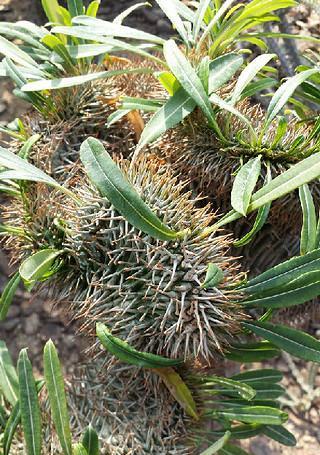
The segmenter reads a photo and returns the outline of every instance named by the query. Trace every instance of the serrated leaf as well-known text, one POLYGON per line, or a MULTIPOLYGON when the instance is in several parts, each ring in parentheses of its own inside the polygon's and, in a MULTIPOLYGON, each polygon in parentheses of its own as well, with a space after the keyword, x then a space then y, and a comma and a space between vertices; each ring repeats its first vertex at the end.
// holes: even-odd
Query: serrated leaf
POLYGON ((299 195, 302 209, 303 217, 303 222, 301 231, 300 244, 300 254, 303 255, 315 249, 316 247, 317 227, 317 223, 315 207, 313 200, 311 192, 307 184, 305 184, 299 188, 299 195))
POLYGON ((251 62, 249 63, 239 76, 231 97, 231 104, 235 104, 240 98, 242 93, 257 74, 271 59, 275 57, 275 54, 264 54, 257 57, 251 62))
POLYGON ((266 322, 243 322, 242 324, 245 328, 250 330, 257 335, 269 341, 279 348, 287 352, 293 356, 309 361, 320 363, 320 342, 310 335, 298 330, 286 326, 273 324, 266 322))
POLYGON ((36 386, 32 371, 32 367, 27 354, 27 349, 22 349, 19 355, 18 363, 19 391, 19 398, 22 424, 26 449, 26 455, 41 455, 41 441, 42 437, 41 432, 41 418, 36 386))
POLYGON ((83 447, 86 449, 88 455, 99 455, 99 441, 97 433, 90 424, 83 435, 82 442, 83 447))
POLYGON ((2 293, 0 300, 0 320, 4 320, 6 317, 9 309, 12 302, 17 289, 20 282, 20 276, 18 272, 16 272, 8 282, 5 287, 2 293))
POLYGON ((217 417, 222 417, 229 421, 236 420, 245 423, 249 423, 271 425, 280 425, 286 421, 288 417, 287 413, 275 408, 266 406, 245 406, 241 407, 237 407, 231 410, 230 408, 216 411, 217 417))
POLYGON ((24 92, 29 92, 47 90, 54 90, 81 85, 85 83, 100 79, 105 79, 119 75, 123 74, 127 74, 136 73, 134 74, 150 73, 150 70, 146 68, 138 68, 136 69, 116 70, 97 72, 87 74, 83 75, 63 78, 53 79, 43 79, 28 83, 22 86, 21 89, 24 92))
POLYGON ((80 148, 80 158, 90 179, 102 195, 108 199, 119 213, 127 219, 130 224, 144 232, 156 238, 163 240, 176 240, 180 233, 175 232, 161 222, 161 220, 157 217, 140 197, 134 188, 128 181, 119 168, 104 148, 100 141, 94 138, 88 138, 82 144, 80 148))
POLYGON ((233 209, 245 216, 247 213, 248 209, 251 199, 253 191, 255 187, 261 171, 261 156, 250 159, 247 163, 242 166, 236 176, 233 185, 231 195, 231 204, 233 209))
POLYGON ((209 95, 219 89, 220 87, 231 79, 241 66, 243 63, 243 57, 237 54, 233 53, 229 53, 216 58, 210 63, 209 68, 209 78, 208 91, 209 95))
POLYGON ((205 289, 210 288, 216 287, 224 278, 224 276, 223 272, 217 265, 213 263, 209 263, 205 279, 201 287, 205 289))
POLYGON ((205 451, 201 452, 201 455, 212 455, 216 453, 225 446, 225 445, 230 438, 231 434, 231 432, 230 431, 226 431, 224 435, 207 449, 205 451))
POLYGON ((24 260, 19 269, 20 276, 27 285, 32 284, 45 278, 50 272, 57 258, 62 254, 63 250, 45 249, 37 252, 32 255, 25 260, 24 260))
POLYGON ((274 357, 280 355, 280 350, 274 345, 268 342, 264 341, 259 343, 233 344, 225 355, 227 359, 235 361, 245 363, 250 362, 257 362, 266 360, 274 357))
POLYGON ((316 69, 311 69, 298 74, 290 78, 283 84, 279 87, 273 96, 269 104, 265 119, 265 129, 268 126, 280 111, 292 95, 299 85, 313 75, 319 73, 320 69, 314 68, 316 69))
POLYGON ((63 376, 61 367, 57 351, 51 339, 46 344, 44 348, 43 362, 44 364, 44 375, 49 398, 52 418, 64 455, 72 455, 72 447, 70 427, 69 420, 70 420, 67 408, 63 376))
POLYGON ((6 400, 13 406, 15 405, 18 399, 19 394, 19 390, 18 377, 9 352, 5 343, 0 340, 0 387, 3 394, 6 400))
POLYGON ((182 407, 189 416, 196 420, 200 420, 197 412, 196 405, 190 390, 177 372, 172 368, 161 368, 154 370, 163 380, 172 395, 175 399, 182 407))
POLYGON ((149 353, 140 352, 133 348, 126 342, 116 337, 112 336, 106 326, 101 323, 97 323, 96 329, 97 335, 104 348, 119 359, 127 363, 142 367, 154 369, 155 368, 159 368, 170 367, 182 364, 184 360, 178 359, 171 359, 149 353))
POLYGON ((195 101, 193 100, 183 88, 179 88, 164 106, 160 108, 156 114, 150 120, 145 127, 135 152, 135 157, 143 147, 159 138, 164 132, 178 124, 195 109, 196 105, 195 101))
MULTIPOLYGON (((12 410, 6 424, 5 428, 4 428, 2 444, 3 444, 3 455, 10 455, 10 450, 12 442, 18 426, 20 424, 21 418, 20 404, 18 400, 12 410)), ((39 394, 43 387, 45 381, 41 380, 36 382, 37 393, 39 394)))
POLYGON ((281 444, 286 446, 293 447, 295 446, 297 442, 295 436, 285 428, 282 426, 275 426, 271 425, 269 426, 265 426, 262 431, 268 437, 272 439, 273 439, 281 444))
POLYGON ((202 84, 194 69, 173 40, 168 40, 164 45, 163 50, 167 63, 174 75, 188 94, 202 110, 210 123, 212 125, 216 124, 214 113, 210 102, 202 84))

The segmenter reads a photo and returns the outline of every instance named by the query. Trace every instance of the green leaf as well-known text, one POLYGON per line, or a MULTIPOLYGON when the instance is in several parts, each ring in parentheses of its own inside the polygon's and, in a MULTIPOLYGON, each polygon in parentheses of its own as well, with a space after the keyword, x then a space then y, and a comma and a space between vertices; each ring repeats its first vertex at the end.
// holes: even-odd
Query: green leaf
POLYGON ((153 112, 158 111, 162 104, 157 101, 151 99, 147 99, 123 96, 122 98, 121 96, 121 109, 132 111, 130 110, 140 110, 148 112, 153 112))
POLYGON ((307 184, 305 184, 299 188, 299 195, 302 209, 303 217, 303 223, 301 232, 300 245, 300 254, 303 255, 315 249, 316 247, 317 227, 317 223, 315 207, 312 195, 309 188, 307 184))
POLYGON ((201 452, 201 455, 212 455, 216 453, 225 446, 225 445, 230 438, 231 434, 231 432, 230 431, 226 431, 224 435, 212 445, 207 449, 205 451, 201 452))
POLYGON ((32 371, 32 367, 26 351, 28 350, 24 349, 20 351, 18 362, 19 390, 19 399, 20 403, 21 419, 26 447, 26 455, 41 455, 41 418, 39 405, 36 386, 32 371))
POLYGON ((27 285, 32 284, 36 282, 44 279, 50 275, 54 264, 57 258, 62 254, 63 250, 45 249, 37 252, 32 255, 25 260, 24 260, 19 269, 20 276, 27 285))
POLYGON ((260 294, 280 288, 286 285, 292 281, 309 272, 316 271, 320 269, 320 248, 302 256, 294 257, 272 268, 252 279, 241 288, 247 293, 255 294, 260 294))
MULTIPOLYGON (((284 389, 280 385, 268 382, 267 383, 259 382, 250 383, 250 385, 256 393, 252 399, 254 402, 259 401, 268 401, 272 400, 273 401, 278 398, 284 394, 284 389)), ((224 390, 220 393, 231 396, 236 396, 234 392, 226 390, 224 390)))
POLYGON ((191 98, 183 88, 179 88, 163 107, 161 107, 155 115, 151 119, 145 127, 142 133, 134 155, 136 156, 143 147, 159 138, 164 132, 178 124, 195 109, 196 105, 195 101, 191 98))
POLYGON ((229 444, 227 444, 219 451, 219 455, 251 455, 243 449, 238 446, 229 444))
POLYGON ((151 70, 147 68, 138 68, 136 69, 116 70, 97 72, 91 73, 84 75, 63 78, 53 79, 43 79, 28 83, 22 86, 21 89, 24 92, 48 90, 53 90, 81 85, 85 83, 100 79, 105 79, 119 75, 124 74, 129 74, 136 73, 134 74, 150 73, 151 70))
POLYGON ((72 453, 74 455, 88 455, 88 453, 84 446, 80 443, 78 443, 74 445, 72 453))
POLYGON ((209 263, 204 283, 200 286, 205 289, 215 287, 223 280, 224 276, 223 271, 215 264, 213 263, 209 263))
POLYGON ((139 8, 145 6, 151 6, 151 4, 147 2, 140 2, 142 3, 135 4, 129 7, 123 11, 118 15, 117 15, 113 21, 113 23, 121 25, 124 20, 134 11, 139 8))
POLYGON ((231 204, 233 209, 245 216, 248 210, 253 191, 255 187, 261 171, 261 156, 259 155, 258 157, 250 159, 247 163, 242 166, 236 176, 233 185, 231 195, 231 204))
POLYGON ((304 273, 294 280, 291 281, 282 287, 274 289, 264 293, 255 294, 247 300, 241 302, 241 304, 251 308, 284 308, 304 303, 316 297, 320 294, 320 270, 304 273))
POLYGON ((181 86, 180 85, 176 78, 171 72, 167 71, 160 71, 162 72, 158 72, 154 73, 154 75, 160 82, 165 89, 166 89, 170 96, 173 96, 181 86))
POLYGON ((80 158, 91 181, 97 188, 101 194, 109 200, 119 213, 125 217, 131 225, 156 238, 163 240, 175 240, 180 234, 175 232, 161 222, 161 221, 150 209, 140 197, 132 185, 127 180, 119 168, 104 148, 104 146, 97 139, 88 137, 82 144, 80 148, 80 158))
POLYGON ((243 322, 242 325, 257 335, 265 339, 274 344, 274 345, 295 357, 314 362, 320 363, 320 342, 310 335, 298 330, 286 326, 273 324, 266 322, 243 322))
POLYGON ((32 148, 35 143, 39 140, 41 136, 38 134, 34 134, 36 135, 33 135, 26 140, 24 144, 21 148, 19 152, 19 157, 24 158, 22 159, 27 159, 32 148))
MULTIPOLYGON (((10 450, 13 438, 17 429, 18 425, 20 424, 21 418, 20 404, 18 400, 12 410, 6 424, 3 434, 3 441, 2 439, 3 447, 3 455, 10 455, 10 450)), ((36 382, 37 392, 39 394, 43 387, 45 381, 41 380, 36 382)))
POLYGON ((280 425, 286 421, 288 417, 287 413, 284 412, 278 409, 266 406, 245 406, 241 407, 237 407, 231 410, 230 408, 217 411, 214 411, 218 417, 222 417, 229 421, 236 420, 245 423, 250 423, 270 425, 280 425))
POLYGON ((9 309, 14 297, 16 291, 20 282, 20 277, 19 272, 16 272, 9 281, 6 285, 1 296, 0 301, 0 320, 4 320, 6 317, 9 309))
POLYGON ((82 442, 83 447, 86 449, 88 455, 99 455, 99 441, 98 436, 96 432, 90 424, 83 435, 82 442))
POLYGON ((96 329, 97 335, 103 347, 115 356, 126 363, 133 364, 140 367, 151 368, 151 369, 156 368, 172 367, 183 363, 183 360, 177 359, 170 359, 149 353, 140 352, 133 348, 127 343, 112 335, 105 325, 97 322, 96 329))
POLYGON ((176 8, 176 6, 174 2, 169 2, 166 0, 156 0, 157 3, 162 10, 168 18, 186 45, 188 45, 188 37, 186 29, 183 22, 180 17, 176 8))
POLYGON ((200 0, 195 15, 193 25, 193 37, 194 41, 196 41, 207 10, 210 5, 211 1, 212 0, 200 0))
POLYGON ((0 147, 0 165, 11 170, 0 172, 0 180, 28 180, 37 182, 41 182, 58 189, 68 195, 73 199, 79 204, 79 199, 69 190, 58 184, 55 180, 45 173, 36 167, 29 163, 24 159, 16 155, 7 149, 0 147))
POLYGON ((93 17, 95 18, 97 14, 100 4, 100 0, 93 0, 89 5, 87 9, 86 14, 88 16, 93 17))
POLYGON ((60 10, 59 5, 57 0, 41 0, 42 6, 49 21, 53 23, 63 23, 63 18, 60 14, 60 10))
POLYGON ((63 376, 61 367, 56 348, 50 339, 46 344, 44 348, 43 363, 44 361, 44 373, 46 385, 48 393, 51 411, 53 421, 64 455, 72 455, 72 447, 70 427, 69 420, 70 420, 67 408, 63 376))
POLYGON ((233 53, 229 53, 221 56, 217 58, 210 62, 209 69, 209 86, 208 91, 209 95, 219 89, 220 87, 231 79, 241 66, 243 63, 243 57, 237 54, 233 53))
POLYGON ((159 368, 155 370, 162 379, 170 392, 175 399, 182 407, 185 410, 186 414, 196 420, 200 420, 197 412, 196 405, 190 390, 182 379, 180 375, 172 368, 159 368))
POLYGON ((297 442, 295 436, 285 428, 282 426, 275 426, 271 425, 269 426, 265 426, 262 431, 266 436, 272 439, 273 439, 281 444, 286 446, 293 447, 295 446, 297 442))
POLYGON ((264 90, 266 90, 273 87, 277 84, 278 80, 268 77, 263 77, 263 78, 257 81, 248 84, 244 90, 242 92, 240 98, 241 100, 247 98, 247 97, 251 97, 264 90))
POLYGON ((268 342, 264 341, 257 343, 237 344, 233 344, 225 355, 227 359, 235 361, 244 363, 251 362, 258 362, 266 360, 274 357, 280 355, 280 350, 274 345, 268 342))
POLYGON ((275 117, 280 111, 292 95, 299 85, 313 75, 319 73, 320 69, 314 68, 316 69, 311 69, 298 74, 290 78, 283 84, 279 87, 273 96, 269 104, 267 112, 265 119, 265 129, 270 124, 275 117))
POLYGON ((0 340, 0 387, 3 394, 6 400, 13 406, 15 405, 18 399, 19 393, 18 377, 9 352, 5 343, 0 340))
POLYGON ((251 81, 252 81, 257 74, 271 59, 275 57, 275 54, 262 54, 254 59, 253 61, 249 63, 239 76, 231 97, 231 104, 235 104, 240 98, 243 92, 251 81))
POLYGON ((82 15, 84 11, 84 7, 83 2, 82 0, 67 0, 68 11, 69 11, 72 17, 78 16, 82 15))
POLYGON ((232 379, 239 381, 242 381, 254 387, 254 384, 258 382, 271 383, 275 383, 279 382, 283 379, 283 375, 280 371, 273 369, 261 369, 259 370, 251 370, 240 373, 232 376, 231 380, 232 379))
MULTIPOLYGON (((81 16, 74 18, 72 22, 75 24, 81 24, 85 26, 83 27, 79 26, 70 28, 78 29, 79 32, 86 32, 86 31, 103 36, 117 37, 126 38, 137 40, 142 40, 143 42, 160 44, 161 46, 165 41, 161 37, 133 28, 115 23, 87 16, 81 16)), ((65 33, 67 34, 69 27, 56 27, 51 31, 54 33, 65 33)))
POLYGON ((255 397, 256 393, 252 387, 245 383, 228 378, 221 377, 215 376, 209 376, 205 377, 202 383, 202 387, 205 387, 207 392, 210 393, 210 388, 207 388, 214 384, 218 385, 223 387, 223 392, 221 392, 221 388, 217 389, 218 390, 213 389, 214 394, 218 391, 220 393, 227 392, 235 392, 236 395, 238 395, 245 400, 250 401, 255 397))
POLYGON ((211 125, 216 125, 215 116, 211 104, 199 77, 189 62, 185 57, 173 40, 169 40, 164 44, 163 49, 164 55, 171 70, 177 79, 188 94, 202 110, 211 125))
POLYGON ((320 174, 320 153, 316 153, 294 165, 289 169, 272 180, 255 193, 253 194, 251 202, 248 209, 248 214, 262 206, 291 192, 302 185, 311 181, 318 177, 320 174))
POLYGON ((259 208, 255 221, 251 230, 240 239, 236 241, 232 244, 236 247, 241 247, 246 245, 251 242, 255 235, 261 230, 265 223, 268 217, 271 205, 271 203, 269 203, 259 208))
POLYGON ((38 64, 35 60, 31 58, 28 54, 22 50, 16 45, 11 42, 4 37, 0 36, 0 43, 1 53, 15 62, 25 67, 30 68, 37 68, 38 64))
POLYGON ((75 62, 71 57, 66 47, 62 41, 57 37, 50 34, 48 34, 41 40, 46 46, 52 50, 61 58, 63 63, 65 66, 69 71, 73 71, 74 70, 75 62))

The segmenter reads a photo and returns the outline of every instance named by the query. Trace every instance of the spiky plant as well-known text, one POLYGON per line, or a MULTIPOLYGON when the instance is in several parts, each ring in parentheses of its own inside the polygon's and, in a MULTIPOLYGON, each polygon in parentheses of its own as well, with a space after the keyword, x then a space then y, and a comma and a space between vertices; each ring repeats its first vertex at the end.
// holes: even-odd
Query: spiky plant
MULTIPOLYGON (((252 384, 253 389, 250 390, 241 375, 226 380, 214 375, 205 376, 185 370, 182 375, 194 397, 199 420, 192 419, 174 400, 163 383, 156 378, 154 373, 104 360, 100 358, 93 363, 78 368, 71 382, 69 392, 70 406, 73 410, 73 425, 79 432, 91 422, 97 430, 102 443, 102 447, 108 455, 124 455, 130 453, 134 455, 165 455, 169 454, 194 455, 207 454, 206 449, 219 440, 221 447, 225 445, 236 454, 239 449, 236 440, 241 437, 241 431, 248 431, 243 437, 250 437, 264 431, 264 425, 239 425, 236 421, 241 422, 240 407, 244 405, 248 416, 252 409, 260 409, 261 414, 270 412, 271 401, 250 401, 255 394, 254 388, 258 381, 252 384), (234 418, 227 417, 228 412, 234 413, 234 418), (239 392, 242 387, 243 395, 239 400, 239 392), (233 387, 239 387, 237 393, 233 387), (238 407, 240 416, 236 416, 238 407), (225 411, 226 420, 222 417, 225 411), (247 397, 243 398, 247 392, 247 397)), ((268 387, 277 389, 281 394, 281 387, 270 382, 268 387)), ((276 413, 285 420, 285 414, 278 409, 276 413)), ((264 372, 269 376, 272 370, 264 372)), ((261 374, 257 371, 257 378, 261 374)))
POLYGON ((227 254, 232 238, 220 233, 205 234, 205 230, 214 218, 209 207, 197 208, 197 200, 192 199, 190 193, 185 192, 185 185, 156 159, 150 160, 144 157, 132 166, 126 160, 120 160, 119 164, 124 174, 144 201, 172 229, 184 232, 183 237, 168 241, 158 240, 134 227, 90 184, 80 169, 75 169, 66 184, 75 187, 82 204, 78 206, 65 196, 49 190, 45 191, 42 184, 30 184, 24 187, 24 196, 3 209, 3 217, 8 232, 14 232, 7 237, 6 246, 16 263, 43 249, 54 249, 61 252, 65 264, 50 287, 57 302, 68 302, 69 316, 81 321, 81 331, 93 334, 94 324, 98 320, 107 324, 114 332, 137 348, 174 357, 199 357, 209 363, 217 352, 221 352, 240 329, 240 321, 244 316, 239 304, 235 302, 242 297, 232 287, 244 277, 239 271, 238 261, 227 254), (223 276, 210 290, 203 287, 209 262, 222 270, 223 276))

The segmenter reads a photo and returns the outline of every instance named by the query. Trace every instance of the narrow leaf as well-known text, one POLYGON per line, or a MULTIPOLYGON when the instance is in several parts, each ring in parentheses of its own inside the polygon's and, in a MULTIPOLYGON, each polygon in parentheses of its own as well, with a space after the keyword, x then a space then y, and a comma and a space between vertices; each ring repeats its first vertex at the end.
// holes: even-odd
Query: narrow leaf
POLYGON ((265 128, 270 124, 275 117, 280 111, 292 95, 298 86, 300 85, 311 76, 320 72, 320 69, 316 68, 315 69, 311 69, 298 74, 290 78, 283 84, 279 87, 273 96, 269 104, 265 120, 265 128))
POLYGON ((63 250, 45 249, 35 253, 26 259, 21 265, 19 269, 20 276, 27 285, 40 281, 46 277, 51 270, 56 260, 61 254, 63 250))
POLYGON ((177 10, 174 2, 169 2, 166 0, 156 0, 157 3, 168 18, 183 40, 186 45, 188 44, 188 37, 186 29, 183 22, 180 17, 177 10))
POLYGON ((86 450, 88 455, 99 455, 99 441, 98 436, 96 432, 91 425, 89 425, 84 434, 82 440, 82 444, 83 446, 86 450))
POLYGON ((5 343, 0 340, 0 387, 3 394, 6 400, 13 406, 15 405, 18 399, 19 389, 18 381, 18 377, 9 352, 5 343))
POLYGON ((156 238, 163 240, 173 240, 177 238, 179 234, 173 231, 162 223, 159 218, 155 215, 141 198, 133 187, 128 181, 119 168, 98 140, 94 138, 89 138, 82 143, 80 150, 80 158, 92 183, 96 186, 102 196, 106 197, 119 212, 136 228, 156 238))
POLYGON ((183 360, 177 359, 170 359, 153 354, 140 352, 133 348, 127 343, 112 335, 105 325, 98 323, 96 327, 97 336, 105 349, 124 362, 138 366, 148 368, 161 368, 175 366, 183 363, 183 360))
POLYGON ((320 363, 320 342, 310 335, 298 330, 286 326, 273 324, 266 322, 243 322, 242 325, 257 335, 269 341, 279 348, 287 352, 293 356, 309 361, 320 363))
POLYGON ((79 16, 83 14, 84 8, 83 1, 81 0, 67 0, 68 10, 70 13, 72 17, 79 16))
POLYGON ((204 288, 204 289, 216 287, 223 280, 224 276, 223 272, 217 265, 213 263, 209 263, 204 283, 200 286, 204 288))
POLYGON ((219 455, 251 455, 243 449, 238 446, 229 444, 227 444, 219 451, 219 455))
POLYGON ((209 86, 208 91, 209 95, 216 91, 223 85, 231 79, 241 66, 243 63, 243 57, 237 54, 233 53, 229 53, 221 56, 217 58, 210 62, 209 69, 209 86))
POLYGON ((242 407, 237 407, 234 409, 224 409, 216 412, 219 417, 222 417, 229 421, 236 420, 245 423, 250 423, 270 425, 280 425, 286 421, 288 417, 287 413, 275 408, 264 406, 246 406, 242 407))
POLYGON ((172 368, 159 368, 154 371, 163 379, 163 380, 172 395, 176 400, 182 407, 189 416, 196 420, 200 420, 197 412, 196 405, 190 390, 177 372, 172 368))
POLYGON ((245 164, 241 167, 235 178, 232 189, 231 196, 231 204, 233 209, 245 216, 248 210, 253 191, 255 187, 261 171, 261 156, 251 159, 245 164))
POLYGON ((183 88, 180 88, 167 102, 164 106, 160 108, 156 114, 151 119, 146 126, 141 136, 139 143, 135 152, 135 157, 143 147, 159 138, 164 132, 178 124, 195 109, 196 105, 195 101, 193 100, 183 88))
POLYGON ((293 447, 295 446, 297 442, 296 439, 292 433, 282 426, 275 426, 271 425, 269 426, 265 426, 262 431, 267 436, 272 439, 273 439, 281 444, 286 446, 293 447))
POLYGON ((216 453, 225 446, 225 445, 230 438, 231 434, 231 432, 230 431, 226 431, 224 435, 212 445, 207 449, 200 454, 203 455, 212 455, 216 453))
POLYGON ((73 455, 88 455, 88 453, 84 446, 80 443, 78 443, 74 445, 72 452, 73 455))
POLYGON ((259 343, 235 344, 231 347, 225 355, 227 359, 235 361, 245 363, 250 362, 258 362, 266 360, 274 357, 280 355, 280 350, 274 345, 268 342, 264 341, 259 343))
POLYGON ((276 383, 281 381, 284 375, 280 371, 273 369, 261 369, 259 370, 253 370, 245 371, 236 375, 232 376, 232 379, 245 382, 253 387, 256 382, 272 383, 276 383))
POLYGON ((300 254, 303 255, 315 249, 316 247, 317 225, 316 213, 312 195, 310 190, 307 184, 305 184, 299 188, 299 195, 302 209, 303 217, 303 221, 301 233, 300 244, 300 254))
POLYGON ((9 309, 12 302, 17 289, 20 282, 20 276, 19 271, 12 276, 12 277, 6 285, 1 296, 0 301, 0 320, 4 320, 6 317, 9 309))
POLYGON ((18 364, 19 388, 19 396, 21 416, 21 420, 23 429, 27 455, 40 455, 41 451, 41 418, 39 405, 36 386, 32 371, 32 367, 27 354, 27 349, 22 349, 19 355, 18 364))

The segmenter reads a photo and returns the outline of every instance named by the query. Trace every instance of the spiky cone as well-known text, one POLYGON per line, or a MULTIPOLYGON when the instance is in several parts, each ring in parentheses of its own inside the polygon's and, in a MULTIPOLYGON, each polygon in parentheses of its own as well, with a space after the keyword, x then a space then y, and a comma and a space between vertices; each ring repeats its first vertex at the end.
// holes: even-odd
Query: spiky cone
POLYGON ((202 234, 203 230, 215 219, 209 207, 197 208, 197 201, 184 191, 185 185, 156 159, 141 158, 131 168, 126 160, 120 160, 119 164, 124 173, 150 208, 173 229, 179 231, 189 228, 183 239, 167 242, 157 240, 131 226, 88 182, 80 169, 74 169, 75 178, 70 177, 70 185, 84 203, 79 207, 55 191, 43 191, 43 185, 31 185, 27 199, 31 198, 31 207, 26 218, 24 205, 20 200, 4 210, 5 223, 19 228, 27 234, 19 240, 11 236, 7 237, 6 245, 18 263, 29 254, 45 247, 63 249, 65 266, 49 286, 58 305, 67 310, 71 318, 79 321, 81 332, 95 336, 95 322, 100 321, 108 326, 115 335, 127 341, 137 349, 171 357, 196 357, 209 364, 216 355, 224 350, 240 330, 240 322, 244 317, 239 300, 242 296, 233 288, 244 276, 239 271, 238 261, 227 254, 232 239, 221 232, 202 234), (210 290, 202 288, 209 262, 214 263, 223 271, 223 280, 210 290))
POLYGON ((192 390, 199 385, 195 380, 193 381, 188 370, 183 371, 186 376, 185 381, 194 396, 199 420, 194 419, 188 415, 172 396, 163 382, 156 373, 111 361, 108 357, 104 359, 100 355, 94 362, 79 367, 70 381, 70 386, 68 391, 69 405, 72 416, 71 421, 74 436, 80 436, 90 423, 98 433, 101 446, 101 453, 111 455, 182 455, 198 455, 209 445, 212 438, 212 423, 204 414, 205 405, 204 397, 199 390, 192 390))
MULTIPOLYGON (((261 146, 250 146, 249 133, 240 121, 232 115, 229 123, 228 144, 222 143, 206 125, 202 114, 198 109, 181 124, 170 130, 152 146, 152 151, 168 161, 179 174, 189 177, 193 191, 209 199, 215 209, 223 213, 231 209, 230 195, 235 175, 240 166, 249 159, 258 155, 262 155, 262 173, 257 185, 258 189, 263 185, 266 172, 266 164, 270 163, 272 178, 281 174, 291 165, 314 153, 315 140, 306 146, 304 144, 311 130, 308 126, 300 125, 293 120, 289 122, 287 132, 284 137, 281 144, 271 147, 276 135, 276 127, 273 123, 265 134, 261 146), (306 139, 292 151, 292 146, 295 140, 301 136, 306 139)), ((279 248, 273 248, 269 250, 269 254, 262 259, 255 257, 252 262, 250 246, 237 251, 244 256, 244 265, 254 274, 278 263, 290 255, 297 254, 297 240, 301 227, 301 210, 298 195, 293 193, 273 202, 266 225, 258 235, 256 243, 263 243, 263 237, 269 236, 279 244, 279 248)), ((265 113, 259 105, 250 105, 246 102, 242 102, 236 107, 250 119, 257 134, 261 131, 265 113)), ((235 223, 231 228, 236 238, 249 231, 253 223, 255 214, 235 223)), ((320 187, 318 183, 313 183, 311 187, 315 201, 319 200, 320 187)), ((228 114, 221 112, 219 119, 219 124, 224 132, 228 114)))
MULTIPOLYGON (((107 118, 118 109, 122 96, 155 98, 159 99, 165 97, 165 91, 152 73, 123 74, 68 88, 50 91, 50 100, 53 108, 45 114, 32 110, 21 118, 28 135, 40 134, 41 138, 33 147, 30 153, 30 160, 35 164, 48 172, 57 179, 62 180, 67 177, 69 172, 79 157, 79 149, 81 144, 87 137, 92 136, 100 139, 110 151, 121 156, 127 157, 132 153, 138 141, 145 122, 150 115, 136 112, 130 113, 112 125, 107 126, 107 118)), ((143 68, 156 71, 161 68, 154 62, 137 57, 129 59, 112 58, 106 61, 104 67, 93 67, 92 72, 107 70, 130 70, 134 68, 143 68)), ((17 150, 21 148, 21 143, 16 141, 10 141, 11 148, 17 150)))

